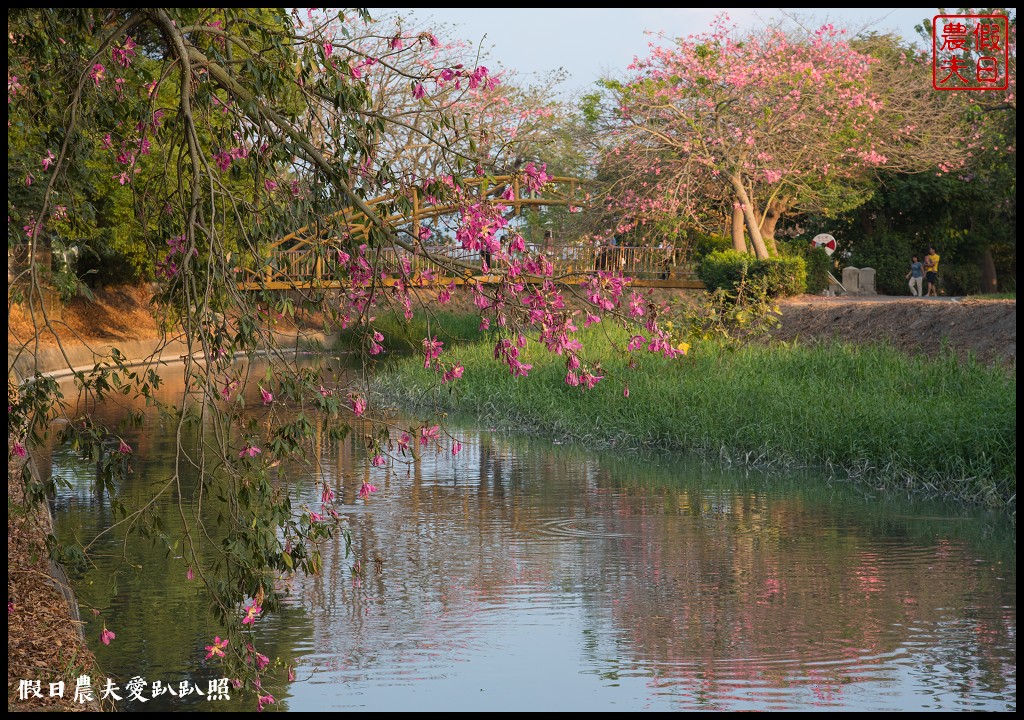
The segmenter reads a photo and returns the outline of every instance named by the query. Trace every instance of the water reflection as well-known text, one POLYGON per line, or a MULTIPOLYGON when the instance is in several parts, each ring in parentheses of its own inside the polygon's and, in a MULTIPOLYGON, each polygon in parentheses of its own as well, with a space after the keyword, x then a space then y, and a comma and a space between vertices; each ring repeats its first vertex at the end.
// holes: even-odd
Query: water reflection
MULTIPOLYGON (((284 612, 259 624, 264 651, 298 667, 298 682, 276 689, 277 709, 455 710, 1015 710, 1015 530, 993 518, 967 517, 935 505, 908 507, 866 499, 851 489, 795 478, 767 478, 650 458, 640 461, 589 454, 464 426, 456 434, 464 449, 454 457, 448 445, 375 469, 357 432, 343 441, 320 443, 318 473, 332 485, 354 538, 351 556, 340 540, 326 549, 322 576, 288 578, 289 598, 284 612), (368 478, 380 491, 368 499, 358 498, 359 485, 368 478)), ((215 633, 183 579, 181 560, 137 547, 130 549, 141 568, 112 575, 102 559, 78 584, 119 628, 117 650, 100 647, 100 661, 120 676, 203 676, 200 646, 215 633)), ((107 522, 103 505, 88 490, 88 470, 57 451, 53 465, 74 487, 58 499, 60 532, 83 532, 107 522)), ((312 480, 282 466, 278 481, 291 485, 297 505, 317 506, 320 497, 312 480)), ((153 465, 140 464, 133 477, 140 488, 160 475, 162 443, 152 438, 153 465)), ((238 709, 224 703, 199 705, 196 709, 238 709)), ((121 552, 110 547, 111 564, 121 552)))

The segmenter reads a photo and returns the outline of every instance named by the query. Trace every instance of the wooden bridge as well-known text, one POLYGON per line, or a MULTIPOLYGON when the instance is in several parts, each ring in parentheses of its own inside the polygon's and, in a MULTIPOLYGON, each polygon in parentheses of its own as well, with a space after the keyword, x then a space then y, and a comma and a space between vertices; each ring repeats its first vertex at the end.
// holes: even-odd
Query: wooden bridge
MULTIPOLYGON (((319 228, 304 227, 271 244, 261 267, 240 267, 238 287, 243 290, 285 290, 346 287, 345 272, 337 257, 343 246, 339 238, 348 236, 344 248, 369 242, 372 224, 364 212, 353 208, 338 213, 319 228)), ((549 241, 527 246, 527 252, 542 252, 554 268, 554 276, 560 283, 577 284, 597 270, 616 272, 633 279, 633 286, 677 288, 704 288, 688 261, 686 249, 603 245, 549 241)), ((368 247, 365 260, 371 267, 384 270, 383 285, 398 283, 398 273, 388 273, 387 269, 408 265, 416 285, 439 283, 474 284, 499 282, 503 275, 503 262, 495 259, 485 273, 480 253, 459 247, 453 240, 416 242, 412 251, 398 246, 368 247)), ((553 177, 544 185, 543 192, 529 192, 516 176, 471 179, 465 183, 477 199, 511 207, 515 215, 521 215, 524 208, 544 206, 580 206, 586 201, 581 197, 581 183, 577 178, 553 177)), ((415 188, 409 197, 400 200, 388 195, 366 201, 387 225, 410 230, 412 238, 420 226, 458 212, 462 203, 436 202, 415 188)), ((524 281, 541 282, 545 278, 526 275, 524 281)))

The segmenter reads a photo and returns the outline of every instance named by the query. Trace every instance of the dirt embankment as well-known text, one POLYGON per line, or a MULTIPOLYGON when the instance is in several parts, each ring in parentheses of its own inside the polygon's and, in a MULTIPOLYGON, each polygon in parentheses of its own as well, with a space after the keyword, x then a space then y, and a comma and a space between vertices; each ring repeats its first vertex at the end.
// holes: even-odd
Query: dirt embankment
MULTIPOLYGON (((979 362, 1016 367, 1016 301, 973 298, 918 298, 883 296, 828 297, 804 295, 781 301, 782 320, 773 336, 781 340, 807 342, 835 340, 856 343, 887 343, 906 352, 935 355, 947 348, 962 357, 972 354, 979 362)), ((64 308, 60 320, 53 324, 65 343, 114 344, 159 338, 161 332, 148 303, 153 292, 147 287, 119 287, 97 292, 94 300, 77 299, 64 308)), ((32 323, 24 309, 15 305, 10 311, 8 333, 9 348, 23 345, 35 338, 32 323)), ((45 333, 38 338, 41 347, 53 347, 57 342, 51 333, 45 333)), ((474 310, 468 300, 452 302, 451 309, 474 310)), ((662 290, 657 299, 669 299, 662 290)))
POLYGON ((974 298, 910 298, 886 296, 838 297, 805 296, 784 300, 779 306, 782 313, 781 325, 774 333, 775 339, 791 341, 820 341, 835 340, 854 343, 885 343, 909 353, 934 356, 948 349, 963 359, 970 355, 983 364, 1016 368, 1016 301, 974 298))

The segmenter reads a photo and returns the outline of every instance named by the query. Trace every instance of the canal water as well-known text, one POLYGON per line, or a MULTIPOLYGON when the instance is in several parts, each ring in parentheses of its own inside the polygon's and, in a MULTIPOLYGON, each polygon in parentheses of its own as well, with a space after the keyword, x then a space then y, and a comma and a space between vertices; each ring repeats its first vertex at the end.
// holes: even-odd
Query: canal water
MULTIPOLYGON (((898 502, 812 476, 764 475, 667 457, 622 457, 588 452, 456 421, 448 429, 464 446, 456 457, 449 450, 424 452, 420 460, 371 467, 366 450, 354 439, 318 444, 319 474, 333 489, 353 542, 349 552, 340 534, 326 549, 322 576, 280 578, 289 595, 283 612, 262 619, 253 626, 257 646, 277 668, 295 667, 295 680, 268 685, 276 711, 662 711, 669 710, 1004 711, 1016 709, 1015 527, 1004 519, 935 504, 898 502), (368 478, 379 490, 364 500, 357 491, 368 478)), ((127 540, 117 526, 91 544, 89 567, 72 575, 90 642, 104 671, 121 689, 134 677, 176 687, 184 680, 205 689, 218 670, 204 662, 205 648, 221 630, 209 617, 183 558, 145 540, 127 540), (103 626, 117 634, 108 647, 98 642, 103 626)), ((95 467, 58 446, 48 468, 67 484, 53 502, 58 536, 90 540, 113 523, 108 497, 94 492, 95 467)), ((143 428, 122 433, 137 451, 123 496, 131 506, 169 475, 174 452, 172 433, 150 416, 143 428)), ((253 696, 214 700, 144 692, 121 710, 215 711, 256 709, 253 696)), ((313 479, 282 470, 278 481, 289 486, 295 507, 318 505, 321 494, 313 479)), ((154 510, 172 521, 179 511, 169 503, 154 510)), ((121 406, 107 410, 114 421, 127 411, 121 406)), ((217 547, 204 545, 212 562, 217 547)))

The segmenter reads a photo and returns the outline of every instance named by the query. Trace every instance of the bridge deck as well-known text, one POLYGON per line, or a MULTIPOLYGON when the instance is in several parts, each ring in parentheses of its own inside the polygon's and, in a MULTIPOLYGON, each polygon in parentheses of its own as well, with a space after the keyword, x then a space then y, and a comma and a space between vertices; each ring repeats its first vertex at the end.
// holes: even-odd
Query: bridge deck
MULTIPOLYGON (((598 270, 620 273, 633 279, 632 286, 701 289, 705 286, 695 275, 692 266, 684 262, 683 252, 671 249, 623 246, 598 248, 552 244, 543 253, 554 269, 552 276, 560 283, 577 284, 598 270)), ((496 259, 485 272, 480 254, 458 248, 441 246, 427 249, 421 254, 393 248, 368 251, 366 259, 384 285, 394 285, 401 274, 396 270, 407 263, 415 285, 444 284, 486 284, 500 282, 508 265, 496 259)), ((307 244, 296 248, 273 250, 265 266, 259 270, 241 269, 238 287, 244 290, 277 290, 312 288, 339 288, 347 285, 345 269, 337 262, 336 251, 312 252, 307 244)), ((545 278, 535 275, 523 274, 525 282, 542 282, 545 278)))

